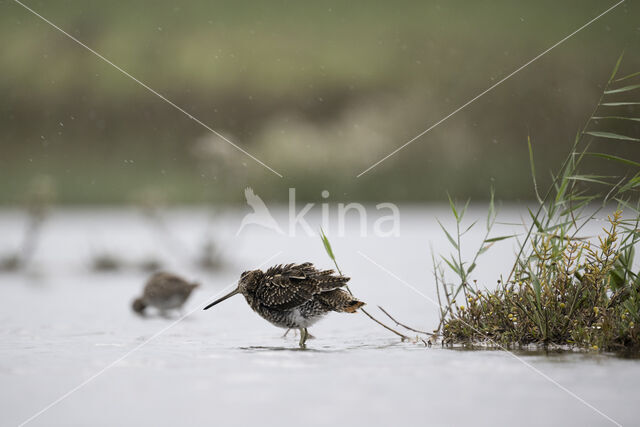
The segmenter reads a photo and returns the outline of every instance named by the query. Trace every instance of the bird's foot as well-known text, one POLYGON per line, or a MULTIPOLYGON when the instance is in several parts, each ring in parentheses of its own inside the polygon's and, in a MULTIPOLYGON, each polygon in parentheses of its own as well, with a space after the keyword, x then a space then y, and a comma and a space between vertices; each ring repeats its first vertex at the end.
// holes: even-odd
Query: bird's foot
MULTIPOLYGON (((288 328, 282 336, 282 338, 286 338, 287 337, 289 332, 292 331, 293 331, 294 336, 297 336, 298 334, 298 329, 288 328)), ((307 333, 307 339, 314 339, 317 338, 308 332, 307 333)))
POLYGON ((308 337, 308 333, 306 328, 301 328, 300 331, 300 338, 299 345, 301 349, 305 349, 306 347, 306 343, 305 345, 306 340, 308 337))

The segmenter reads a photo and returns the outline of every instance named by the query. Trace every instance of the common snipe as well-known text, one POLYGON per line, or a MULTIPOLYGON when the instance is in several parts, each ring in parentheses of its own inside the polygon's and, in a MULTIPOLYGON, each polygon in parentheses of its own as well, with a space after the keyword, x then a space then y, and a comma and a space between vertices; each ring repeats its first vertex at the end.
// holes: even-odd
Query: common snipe
POLYGON ((181 308, 194 289, 199 286, 197 283, 191 283, 178 276, 164 272, 159 272, 152 275, 148 280, 144 288, 143 295, 133 301, 132 306, 133 310, 139 314, 143 314, 146 307, 150 306, 158 309, 161 314, 165 314, 169 310, 181 308))
POLYGON ((278 265, 270 268, 265 272, 258 270, 247 271, 242 274, 236 289, 205 307, 206 310, 236 294, 242 294, 252 309, 262 317, 274 325, 283 328, 295 328, 300 330, 300 347, 305 349, 305 343, 308 336, 307 328, 331 311, 352 313, 365 304, 341 288, 345 286, 349 278, 335 275, 333 270, 317 270, 312 263, 278 265))

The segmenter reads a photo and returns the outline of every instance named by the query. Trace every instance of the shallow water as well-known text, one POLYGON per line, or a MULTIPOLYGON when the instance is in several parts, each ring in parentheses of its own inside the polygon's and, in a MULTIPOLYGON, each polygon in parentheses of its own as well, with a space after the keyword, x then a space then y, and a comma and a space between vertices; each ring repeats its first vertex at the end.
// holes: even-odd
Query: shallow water
MULTIPOLYGON (((395 424, 422 425, 611 425, 609 417, 624 425, 636 425, 640 361, 597 354, 527 352, 514 355, 498 350, 465 351, 403 343, 362 315, 331 314, 311 330, 315 337, 304 352, 297 348, 297 338, 268 324, 251 311, 240 296, 203 313, 199 308, 236 282, 239 272, 266 263, 313 261, 322 268, 331 266, 317 237, 284 237, 252 226, 235 236, 243 212, 225 212, 211 221, 206 210, 171 211, 166 218, 173 240, 157 233, 146 218, 133 211, 112 210, 57 211, 46 226, 36 257, 26 274, 0 274, 0 424, 16 426, 78 386, 82 386, 30 421, 30 425, 142 425, 165 426, 188 424, 243 425, 251 424, 320 425, 331 423, 379 426, 395 424), (163 260, 171 270, 204 283, 187 303, 184 320, 157 317, 139 318, 128 307, 141 288, 147 274, 133 270, 96 274, 88 268, 91 257, 102 252, 113 253, 132 263, 153 255, 163 260), (203 241, 206 229, 214 232, 228 262, 226 270, 214 273, 200 271, 187 261, 203 241)), ((410 325, 428 330, 436 326, 437 310, 427 298, 435 298, 431 269, 429 242, 438 250, 447 250, 447 242, 433 217, 448 218, 445 207, 403 207, 399 237, 331 236, 334 250, 355 294, 366 302, 373 313, 378 303, 410 325)), ((479 282, 492 287, 500 273, 507 274, 513 251, 513 242, 498 244, 484 257, 476 272, 479 282)), ((24 219, 17 211, 1 211, 0 216, 0 257, 19 244, 24 219)), ((508 206, 499 217, 504 222, 519 222, 521 210, 508 206)), ((481 238, 481 225, 469 235, 471 246, 481 238)), ((483 216, 482 209, 471 209, 470 218, 483 216)), ((505 234, 513 226, 500 226, 495 235, 505 234)), ((584 234, 594 234, 604 223, 597 223, 584 234)), ((310 214, 309 224, 320 220, 310 214)))

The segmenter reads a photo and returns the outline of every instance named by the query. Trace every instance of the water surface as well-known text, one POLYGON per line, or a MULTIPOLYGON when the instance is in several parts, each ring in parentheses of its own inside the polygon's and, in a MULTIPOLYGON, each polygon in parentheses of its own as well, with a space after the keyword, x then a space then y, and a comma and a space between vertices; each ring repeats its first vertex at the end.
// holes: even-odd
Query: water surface
MULTIPOLYGON (((141 425, 168 426, 188 424, 235 425, 306 425, 349 424, 374 426, 403 425, 612 425, 611 421, 567 392, 563 387, 623 425, 636 425, 640 361, 599 354, 520 352, 515 356, 499 350, 463 351, 401 342, 362 315, 331 314, 311 330, 316 337, 305 352, 297 349, 297 338, 268 324, 252 312, 240 296, 203 313, 199 308, 237 280, 239 273, 271 258, 268 263, 312 261, 326 268, 331 266, 317 237, 286 237, 253 227, 235 236, 243 211, 219 215, 211 222, 205 210, 171 211, 166 220, 179 249, 167 247, 167 237, 157 233, 146 218, 133 211, 58 210, 47 225, 38 252, 27 273, 0 274, 0 424, 18 425, 103 369, 109 368, 32 421, 30 425, 141 425), (145 320, 133 314, 128 305, 140 290, 147 274, 133 269, 96 275, 88 267, 93 256, 105 252, 117 255, 132 264, 150 256, 163 260, 171 270, 204 283, 185 306, 186 319, 179 321, 152 316, 145 320), (196 252, 209 231, 214 233, 229 265, 221 272, 204 272, 190 264, 191 251, 196 252)), ((352 276, 351 289, 374 311, 379 304, 409 324, 428 330, 436 325, 438 311, 426 297, 435 298, 431 269, 429 242, 439 251, 448 246, 433 217, 449 218, 444 207, 403 208, 400 237, 382 238, 352 234, 331 239, 345 274, 352 276), (362 253, 398 277, 402 282, 363 257, 362 253)), ((491 287, 513 258, 513 243, 507 242, 494 247, 477 269, 478 282, 491 287)), ((24 218, 16 211, 0 212, 0 235, 6 236, 0 249, 4 255, 19 244, 24 218)), ((500 219, 509 223, 520 221, 519 209, 507 208, 500 219)), ((469 234, 469 244, 476 244, 483 231, 481 227, 469 234)), ((603 223, 597 223, 584 233, 596 233, 603 223)), ((482 217, 482 209, 473 209, 470 217, 482 217)), ((502 225, 496 235, 514 228, 502 225)))

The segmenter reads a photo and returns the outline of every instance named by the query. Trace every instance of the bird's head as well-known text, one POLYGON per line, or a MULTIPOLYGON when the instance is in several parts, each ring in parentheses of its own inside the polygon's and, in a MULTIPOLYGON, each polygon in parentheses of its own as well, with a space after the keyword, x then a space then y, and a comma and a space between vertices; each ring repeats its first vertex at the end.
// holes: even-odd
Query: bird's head
POLYGON ((143 316, 146 305, 142 299, 140 298, 136 298, 132 303, 132 307, 133 311, 143 316))
POLYGON ((250 294, 254 289, 257 284, 259 279, 264 273, 260 270, 253 270, 249 271, 246 271, 242 273, 239 281, 237 286, 234 290, 229 293, 206 306, 203 310, 206 310, 223 301, 237 294, 242 294, 246 296, 250 294))
POLYGON ((245 295, 249 294, 253 291, 264 274, 261 270, 257 269, 243 272, 238 283, 239 292, 245 295))

